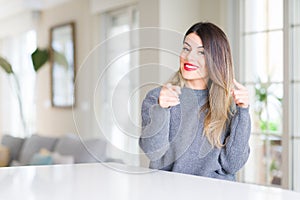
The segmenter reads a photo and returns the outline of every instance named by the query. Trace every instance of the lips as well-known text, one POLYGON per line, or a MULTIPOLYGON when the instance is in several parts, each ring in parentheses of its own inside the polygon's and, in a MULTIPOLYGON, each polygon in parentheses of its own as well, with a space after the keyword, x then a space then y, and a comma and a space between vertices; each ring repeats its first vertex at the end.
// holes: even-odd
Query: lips
POLYGON ((194 71, 198 69, 199 67, 196 65, 189 63, 184 63, 184 70, 189 71, 194 71))

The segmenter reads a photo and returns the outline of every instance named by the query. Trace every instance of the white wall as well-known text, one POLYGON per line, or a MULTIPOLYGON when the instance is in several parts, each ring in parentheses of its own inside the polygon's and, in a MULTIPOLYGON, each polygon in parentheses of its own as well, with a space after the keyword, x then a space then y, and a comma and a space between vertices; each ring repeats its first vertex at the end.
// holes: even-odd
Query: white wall
MULTIPOLYGON (((91 73, 80 75, 80 79, 76 81, 76 105, 74 109, 55 108, 51 107, 50 65, 43 67, 39 73, 37 79, 37 132, 44 135, 59 136, 68 133, 78 133, 83 137, 92 135, 90 128, 91 126, 90 122, 91 115, 90 108, 91 108, 89 96, 90 88, 90 79, 89 77, 91 73)), ((49 31, 51 27, 57 25, 72 21, 75 21, 76 45, 76 73, 78 76, 80 65, 90 50, 91 42, 91 35, 92 33, 90 24, 91 18, 87 1, 83 0, 74 0, 74 1, 43 11, 40 21, 38 31, 38 47, 46 47, 49 43, 49 31)))

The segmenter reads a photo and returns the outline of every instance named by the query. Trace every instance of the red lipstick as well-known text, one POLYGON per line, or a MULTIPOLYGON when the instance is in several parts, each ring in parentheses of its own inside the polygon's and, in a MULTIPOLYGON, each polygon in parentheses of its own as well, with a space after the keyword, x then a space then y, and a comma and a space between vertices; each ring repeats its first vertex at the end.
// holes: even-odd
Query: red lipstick
POLYGON ((199 67, 196 65, 186 62, 184 64, 184 70, 189 71, 194 71, 198 69, 199 67))

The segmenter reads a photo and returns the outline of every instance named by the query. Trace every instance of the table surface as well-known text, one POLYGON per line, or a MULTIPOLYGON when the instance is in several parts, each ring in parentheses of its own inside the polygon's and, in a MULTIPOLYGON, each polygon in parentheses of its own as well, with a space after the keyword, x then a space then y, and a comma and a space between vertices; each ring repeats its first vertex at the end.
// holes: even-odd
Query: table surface
POLYGON ((176 173, 159 171, 136 167, 132 167, 114 163, 97 163, 93 164, 87 164, 65 165, 13 167, 0 168, 0 200, 55 200, 59 199, 64 200, 81 200, 85 199, 92 200, 96 199, 119 200, 143 200, 170 199, 174 200, 179 199, 208 199, 219 200, 223 199, 238 200, 300 200, 300 193, 276 188, 220 180, 176 173))

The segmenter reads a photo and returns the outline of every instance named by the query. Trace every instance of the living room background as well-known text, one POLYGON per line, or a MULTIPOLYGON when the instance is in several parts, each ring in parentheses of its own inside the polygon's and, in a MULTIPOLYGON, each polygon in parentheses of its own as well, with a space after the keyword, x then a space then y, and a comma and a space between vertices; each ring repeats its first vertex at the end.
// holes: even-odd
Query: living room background
MULTIPOLYGON (((94 94, 97 83, 103 60, 85 63, 96 46, 107 39, 107 18, 109 14, 133 7, 138 11, 138 19, 137 28, 150 27, 157 27, 183 34, 190 25, 199 21, 210 21, 222 27, 227 34, 231 43, 236 70, 236 77, 242 82, 247 83, 243 62, 243 56, 240 49, 244 47, 241 41, 245 35, 241 34, 242 15, 240 6, 244 0, 238 3, 234 0, 124 0, 117 1, 103 0, 62 0, 60 4, 47 6, 42 8, 31 5, 22 10, 18 10, 5 16, 0 15, 0 48, 1 56, 5 54, 6 49, 3 48, 6 39, 14 35, 21 35, 34 29, 36 37, 36 47, 46 48, 49 44, 49 29, 56 25, 72 21, 76 23, 76 71, 78 75, 76 81, 76 106, 72 109, 61 109, 51 107, 50 75, 51 70, 48 62, 36 75, 34 96, 35 104, 31 105, 35 107, 33 132, 48 137, 61 137, 69 133, 78 134, 85 139, 98 137, 106 140, 106 135, 101 132, 96 116, 103 115, 105 119, 106 113, 97 107, 104 97, 98 94, 94 94), (82 65, 89 65, 90 66, 82 68, 82 65)), ((17 136, 24 136, 16 132, 21 129, 13 118, 12 113, 17 113, 17 107, 12 105, 7 97, 9 85, 7 74, 0 70, 0 102, 1 106, 0 119, 0 135, 6 133, 17 136)), ((170 66, 170 70, 175 70, 178 64, 174 56, 162 51, 155 51, 148 49, 140 52, 138 56, 139 66, 148 65, 152 63, 159 63, 166 66, 170 66)), ((164 83, 169 77, 167 71, 154 67, 150 72, 141 71, 139 75, 140 84, 149 79, 157 83, 164 83)), ((126 164, 148 166, 148 160, 142 154, 137 161, 135 156, 123 158, 123 155, 108 151, 114 159, 123 159, 126 164)), ((144 35, 140 34, 139 39, 140 44, 150 38, 153 43, 159 45, 163 44, 158 35, 144 35)), ((293 188, 291 179, 298 171, 285 168, 289 174, 290 182, 278 187, 293 188)), ((287 0, 294 3, 295 14, 299 9, 299 0, 287 0)), ((142 88, 139 92, 140 102, 148 88, 142 88)), ((299 30, 299 21, 295 20, 293 27, 299 30)), ((133 148, 136 154, 140 154, 139 148, 133 148)), ((297 149, 295 144, 294 153, 294 159, 297 154, 297 149)), ((99 58, 105 57, 105 52, 100 53, 99 58)), ((121 145, 130 145, 124 139, 121 145)), ((297 116, 295 113, 290 119, 296 120, 297 116)), ((239 181, 245 181, 242 173, 239 181)), ((294 54, 299 53, 294 46, 294 54)), ((178 41, 176 45, 180 46, 182 41, 178 41)), ((295 59, 294 64, 300 63, 295 59)), ((295 80, 295 89, 298 82, 295 80)), ((27 53, 31 53, 31 47, 27 53)), ((298 98, 296 94, 294 102, 298 98)), ((4 0, 0 3, 5 4, 4 0)))

